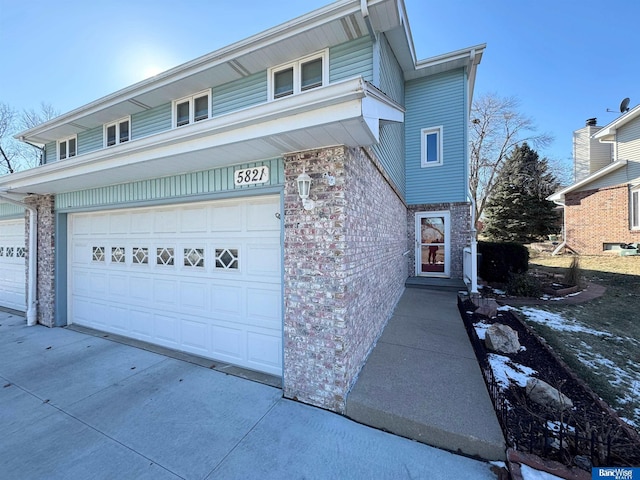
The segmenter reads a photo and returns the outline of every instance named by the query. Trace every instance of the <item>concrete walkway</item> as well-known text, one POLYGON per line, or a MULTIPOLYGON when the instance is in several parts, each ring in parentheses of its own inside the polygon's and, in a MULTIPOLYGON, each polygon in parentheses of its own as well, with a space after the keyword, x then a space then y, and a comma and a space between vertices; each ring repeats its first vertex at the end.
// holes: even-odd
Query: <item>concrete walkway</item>
POLYGON ((455 292, 412 288, 407 288, 347 399, 347 416, 359 422, 442 448, 490 460, 505 460, 505 442, 479 367, 457 307, 457 296, 455 292))
POLYGON ((488 480, 496 478, 488 464, 453 454, 359 424, 339 415, 284 399, 280 389, 222 373, 185 361, 64 328, 27 327, 25 318, 0 311, 0 476, 3 480, 24 479, 226 479, 410 479, 446 480, 451 478, 488 480))

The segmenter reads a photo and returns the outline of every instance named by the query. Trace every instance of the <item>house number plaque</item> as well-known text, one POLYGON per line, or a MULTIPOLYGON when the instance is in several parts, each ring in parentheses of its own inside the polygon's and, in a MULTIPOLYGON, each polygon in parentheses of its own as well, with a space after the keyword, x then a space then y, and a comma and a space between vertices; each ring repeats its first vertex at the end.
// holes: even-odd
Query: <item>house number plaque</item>
POLYGON ((260 166, 256 167, 236 170, 234 173, 234 182, 236 186, 239 186, 255 184, 266 183, 270 179, 269 172, 269 166, 260 166))

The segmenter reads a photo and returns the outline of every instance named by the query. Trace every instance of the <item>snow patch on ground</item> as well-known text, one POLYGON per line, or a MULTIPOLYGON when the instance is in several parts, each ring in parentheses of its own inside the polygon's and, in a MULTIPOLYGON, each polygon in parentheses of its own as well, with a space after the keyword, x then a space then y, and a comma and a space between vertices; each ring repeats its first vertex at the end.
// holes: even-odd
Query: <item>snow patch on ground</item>
POLYGON ((529 367, 517 363, 505 356, 490 353, 488 355, 488 359, 496 381, 502 389, 507 389, 512 381, 521 387, 525 387, 528 379, 537 374, 537 371, 529 367))
POLYGON ((610 333, 590 328, 574 319, 567 319, 560 315, 540 309, 529 307, 521 307, 516 309, 526 316, 529 321, 541 324, 558 331, 567 332, 586 333, 599 336, 613 337, 610 333))
POLYGON ((485 323, 474 323, 473 325, 477 335, 479 339, 484 341, 486 336, 486 332, 490 325, 485 323))
POLYGON ((543 471, 536 470, 524 464, 521 464, 521 472, 523 480, 563 480, 562 478, 543 471))

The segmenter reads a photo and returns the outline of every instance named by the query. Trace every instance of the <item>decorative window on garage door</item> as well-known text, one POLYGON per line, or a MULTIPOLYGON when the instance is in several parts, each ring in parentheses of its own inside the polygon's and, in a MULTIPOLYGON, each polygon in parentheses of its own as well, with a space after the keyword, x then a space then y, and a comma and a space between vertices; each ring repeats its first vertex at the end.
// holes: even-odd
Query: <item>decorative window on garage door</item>
POLYGON ((160 265, 170 266, 174 265, 174 248, 168 247, 162 248, 157 248, 157 264, 160 265))
POLYGON ((204 267, 204 248, 184 248, 184 265, 188 267, 204 267))
POLYGON ((94 246, 92 249, 92 260, 95 262, 104 262, 105 260, 105 247, 101 246, 94 246))
POLYGON ((148 248, 146 247, 134 247, 133 250, 133 264, 148 264, 148 248))
POLYGON ((112 247, 111 252, 111 262, 114 263, 125 263, 125 247, 112 247))
POLYGON ((226 248, 216 249, 215 252, 216 259, 215 264, 216 269, 238 269, 238 249, 226 248))

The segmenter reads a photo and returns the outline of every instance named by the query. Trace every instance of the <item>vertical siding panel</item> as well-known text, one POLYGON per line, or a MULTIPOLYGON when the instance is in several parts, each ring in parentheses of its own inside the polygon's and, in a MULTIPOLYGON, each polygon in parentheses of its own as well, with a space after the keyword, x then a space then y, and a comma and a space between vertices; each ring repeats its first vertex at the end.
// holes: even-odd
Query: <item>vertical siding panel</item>
POLYGON ((465 109, 465 69, 457 70, 407 82, 405 86, 405 143, 407 204, 451 202, 466 202, 466 171, 467 167, 465 129, 465 124, 467 117, 465 109), (443 166, 421 168, 420 141, 420 129, 437 126, 443 126, 443 166))

